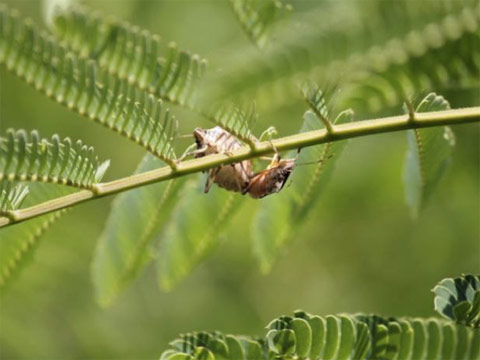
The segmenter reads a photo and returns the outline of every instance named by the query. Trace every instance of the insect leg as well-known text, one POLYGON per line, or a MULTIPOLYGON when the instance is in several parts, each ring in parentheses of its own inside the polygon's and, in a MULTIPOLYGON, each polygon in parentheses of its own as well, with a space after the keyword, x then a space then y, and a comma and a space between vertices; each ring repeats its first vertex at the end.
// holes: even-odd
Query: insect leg
MULTIPOLYGON (((235 178, 235 181, 238 187, 239 191, 242 191, 243 187, 243 186, 240 181, 238 177, 237 176, 233 177, 235 178)), ((234 169, 235 171, 235 164, 232 164, 232 166, 234 169)))
POLYGON ((275 127, 273 126, 272 126, 263 131, 258 140, 260 142, 268 140, 271 140, 273 137, 274 136, 278 134, 278 133, 275 127))
POLYGON ((270 164, 268 165, 267 169, 270 169, 277 166, 281 159, 281 157, 277 149, 273 144, 271 140, 269 141, 271 145, 271 146, 275 152, 275 153, 272 159, 271 160, 270 164))
POLYGON ((201 153, 206 151, 208 148, 208 146, 205 146, 199 149, 195 149, 197 145, 195 144, 191 144, 184 152, 178 160, 177 158, 177 162, 183 161, 185 158, 191 155, 201 154, 201 153))
POLYGON ((235 175, 234 177, 239 190, 239 192, 243 193, 244 187, 245 189, 248 185, 250 177, 250 175, 245 168, 243 162, 239 162, 239 163, 230 164, 233 168, 235 174, 236 174, 238 170, 239 170, 240 174, 240 176, 235 175), (240 170, 238 167, 239 166, 240 170), (245 179, 245 184, 244 182, 245 179))
POLYGON ((258 159, 263 161, 267 161, 271 162, 273 159, 273 157, 269 157, 261 156, 263 157, 259 157, 258 159))
POLYGON ((211 168, 208 172, 207 178, 204 189, 204 193, 208 193, 212 184, 214 181, 216 177, 216 176, 220 170, 220 167, 212 169, 211 168))

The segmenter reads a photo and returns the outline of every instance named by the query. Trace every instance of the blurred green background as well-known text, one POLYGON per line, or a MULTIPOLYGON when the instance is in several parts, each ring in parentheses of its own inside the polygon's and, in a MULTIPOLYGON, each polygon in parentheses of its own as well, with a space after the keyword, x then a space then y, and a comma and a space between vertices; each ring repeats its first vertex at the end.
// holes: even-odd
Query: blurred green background
MULTIPOLYGON (((480 271, 480 128, 477 124, 455 127, 457 142, 452 164, 434 196, 418 221, 412 221, 403 198, 402 169, 406 146, 406 133, 393 133, 352 140, 339 160, 331 183, 303 228, 269 275, 262 276, 252 255, 248 228, 256 201, 247 199, 226 232, 221 247, 179 287, 169 294, 158 290, 154 266, 150 266, 117 300, 110 308, 102 309, 95 303, 90 274, 92 254, 108 213, 112 198, 102 199, 79 206, 64 217, 43 237, 32 262, 0 297, 0 358, 5 359, 94 359, 157 359, 168 343, 181 332, 216 329, 227 333, 259 335, 264 333, 263 327, 273 318, 299 308, 321 315, 343 312, 373 312, 386 315, 434 316, 432 289, 441 278, 480 271)), ((126 20, 204 56, 216 65, 234 45, 249 46, 226 1, 131 1, 103 0, 86 2, 90 7, 126 20)), ((130 174, 143 154, 142 149, 56 104, 1 68, 0 73, 0 129, 2 133, 9 127, 39 130, 44 137, 54 133, 81 139, 95 147, 100 157, 113 160, 106 180, 130 174)), ((290 106, 260 114, 260 129, 274 124, 284 136, 300 127, 305 106, 300 100, 290 106)), ((2 1, 42 24, 42 5, 40 1, 2 1)), ((202 119, 180 109, 177 112, 184 134, 197 126, 211 126, 202 119)), ((468 102, 460 92, 443 93, 455 108, 468 102)), ((314 2, 296 1, 293 6, 299 11, 306 11, 314 2)))

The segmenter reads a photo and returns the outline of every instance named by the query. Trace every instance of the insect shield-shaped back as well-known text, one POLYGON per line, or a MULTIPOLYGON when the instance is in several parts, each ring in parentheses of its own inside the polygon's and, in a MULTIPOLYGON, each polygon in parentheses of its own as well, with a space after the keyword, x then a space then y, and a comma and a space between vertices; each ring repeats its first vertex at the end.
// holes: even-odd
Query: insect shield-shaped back
MULTIPOLYGON (((219 187, 236 192, 244 193, 249 183, 250 178, 253 176, 252 167, 252 163, 249 159, 241 162, 226 165, 222 165, 208 171, 208 176, 204 190, 206 194, 209 190, 212 183, 216 183, 219 187)), ((197 158, 213 154, 228 154, 242 147, 242 143, 231 134, 220 127, 217 126, 211 129, 206 129, 196 128, 193 133, 197 147, 197 151, 195 151, 195 157, 197 158)))
POLYGON ((296 159, 290 159, 280 160, 280 156, 276 155, 275 156, 268 168, 253 175, 245 192, 249 193, 251 197, 256 199, 264 197, 271 194, 278 193, 283 188, 295 166, 296 159))

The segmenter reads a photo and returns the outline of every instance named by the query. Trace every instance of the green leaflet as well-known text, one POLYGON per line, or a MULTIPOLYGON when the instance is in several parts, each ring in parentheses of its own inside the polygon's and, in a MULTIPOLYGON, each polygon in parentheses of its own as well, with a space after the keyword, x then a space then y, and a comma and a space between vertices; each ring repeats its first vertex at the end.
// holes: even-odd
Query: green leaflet
POLYGON ((310 328, 311 333, 310 342, 311 343, 308 355, 311 358, 318 358, 323 352, 325 346, 326 336, 326 320, 318 316, 313 316, 302 311, 295 311, 295 317, 299 319, 303 319, 307 321, 310 328))
MULTIPOLYGON (((113 202, 110 214, 99 240, 93 261, 92 275, 98 301, 104 305, 110 304, 122 289, 137 276, 139 272, 152 257, 150 246, 155 237, 159 236, 160 228, 168 218, 172 206, 178 199, 177 195, 184 182, 183 178, 154 184, 129 191, 117 196, 113 202)), ((137 168, 136 173, 148 171, 163 166, 163 162, 152 155, 146 154, 137 168)))
MULTIPOLYGON (((28 193, 27 205, 31 205, 67 194, 72 190, 56 185, 67 185, 75 187, 91 189, 94 184, 100 181, 109 165, 108 161, 101 163, 95 155, 92 147, 88 147, 78 140, 74 145, 68 137, 62 140, 55 134, 50 140, 40 138, 37 132, 33 130, 28 136, 24 130, 8 130, 6 138, 0 138, 0 183, 1 193, 0 198, 1 212, 8 216, 8 212, 18 208, 28 193), (27 188, 21 185, 13 186, 12 181, 26 181, 35 182, 27 188), (55 184, 40 184, 40 182, 55 184)), ((65 211, 63 210, 2 229, 0 245, 0 287, 4 285, 21 270, 23 266, 32 255, 42 235, 65 211)))
POLYGON ((91 189, 94 184, 100 181, 109 165, 109 160, 101 163, 95 155, 93 148, 83 144, 81 140, 74 143, 68 138, 61 140, 58 135, 53 135, 51 140, 40 138, 37 131, 32 131, 29 135, 23 130, 15 131, 9 128, 5 138, 0 136, 0 180, 19 181, 46 182, 82 188, 91 189))
POLYGON ((337 353, 339 349, 341 335, 340 324, 340 318, 330 315, 325 317, 326 325, 326 339, 324 351, 323 356, 325 360, 331 360, 335 358, 337 353))
MULTIPOLYGON (((42 236, 66 210, 62 210, 1 229, 0 232, 0 288, 5 287, 14 277, 18 276, 20 272, 31 260, 42 236)), ((72 191, 71 190, 61 186, 46 184, 32 184, 29 188, 29 194, 24 205, 29 206, 39 202, 64 195, 72 191)))
POLYGON ((371 338, 370 343, 371 343, 369 357, 375 359, 384 357, 386 353, 388 341, 388 320, 378 316, 374 315, 357 315, 356 319, 364 323, 368 326, 371 338))
MULTIPOLYGON (((404 178, 406 201, 413 217, 417 217, 419 213, 427 202, 449 163, 452 151, 455 141, 454 136, 449 127, 439 127, 430 129, 417 129, 408 131, 407 135, 408 143, 408 148, 404 170, 404 178)), ((444 110, 449 109, 449 103, 441 96, 431 93, 424 98, 418 106, 416 112, 424 112, 444 110)))
POLYGON ((435 319, 430 319, 427 324, 427 330, 429 335, 429 339, 427 343, 427 352, 426 359, 435 359, 440 357, 441 347, 442 335, 442 331, 440 322, 435 319))
POLYGON ((404 94, 427 89, 464 84, 477 86, 480 73, 478 43, 478 2, 450 0, 431 2, 420 1, 416 2, 399 0, 394 2, 373 1, 348 3, 342 2, 330 2, 324 3, 308 15, 292 14, 291 26, 285 26, 284 31, 275 34, 276 42, 271 51, 259 54, 246 48, 235 52, 224 72, 214 78, 213 99, 228 97, 236 99, 254 97, 259 100, 265 99, 261 106, 274 108, 281 104, 286 105, 294 96, 295 83, 299 79, 342 78, 342 108, 367 109, 377 111, 383 106, 398 105, 404 98, 404 94))
POLYGON ((396 322, 395 323, 391 323, 387 325, 387 330, 389 335, 388 338, 388 343, 385 350, 385 357, 388 359, 392 359, 396 358, 399 347, 400 349, 401 343, 400 345, 402 334, 402 325, 396 322))
POLYGON ((15 210, 19 208, 27 195, 28 195, 29 191, 28 187, 20 184, 15 186, 11 181, 0 180, 0 215, 5 213, 9 211, 15 210))
POLYGON ((435 294, 434 304, 437 312, 444 317, 469 326, 480 327, 480 275, 465 275, 455 278, 448 278, 444 279, 435 286, 433 290, 435 294))
POLYGON ((158 36, 151 34, 145 30, 139 31, 136 27, 126 23, 102 17, 80 8, 76 8, 65 12, 59 12, 55 19, 55 35, 80 56, 94 60, 100 68, 117 79, 128 79, 128 83, 137 88, 147 91, 164 100, 193 110, 227 130, 247 143, 252 143, 251 125, 250 121, 257 116, 254 107, 245 112, 231 104, 222 106, 215 105, 207 110, 199 107, 197 103, 199 84, 206 70, 206 60, 186 51, 180 51, 173 42, 162 54, 161 43, 158 36))
MULTIPOLYGON (((297 164, 313 162, 319 163, 296 167, 291 176, 291 187, 287 184, 285 189, 279 193, 261 200, 261 205, 252 225, 252 235, 254 252, 260 263, 261 271, 268 272, 271 268, 276 258, 281 250, 286 244, 294 229, 304 221, 312 207, 317 202, 333 171, 335 162, 339 157, 347 142, 343 141, 302 149, 297 164)), ((304 123, 301 130, 303 132, 318 129, 322 127, 321 123, 312 111, 307 111, 304 116, 304 123)), ((350 110, 346 110, 338 115, 334 123, 338 124, 350 122, 354 113, 350 110)), ((291 157, 295 157, 295 153, 290 153, 291 157)))
MULTIPOLYGON (((471 13, 465 12, 459 17, 457 26, 464 31, 459 38, 448 33, 449 27, 438 26, 428 26, 415 34, 414 36, 425 39, 425 45, 429 49, 421 56, 411 56, 406 63, 395 63, 384 69, 371 69, 360 76, 345 88, 342 104, 347 105, 358 110, 365 109, 371 112, 376 112, 386 108, 395 106, 404 100, 406 94, 442 88, 463 87, 476 89, 479 85, 478 81, 480 74, 480 52, 476 46, 480 40, 480 34, 470 29, 478 26, 478 21, 473 14, 473 9, 471 13), (441 43, 441 47, 434 47, 437 40, 441 43)), ((408 53, 409 37, 404 40, 406 54, 408 53)), ((389 55, 386 48, 384 57, 394 57, 394 54, 389 55)), ((372 55, 372 63, 376 62, 372 55)), ((379 55, 376 59, 383 59, 379 55)), ((422 47, 418 51, 423 51, 422 47)))
POLYGON ((186 334, 179 339, 171 343, 174 347, 179 348, 186 353, 191 352, 196 356, 195 359, 218 359, 220 360, 229 358, 229 354, 226 337, 218 333, 199 332, 201 333, 186 334))
POLYGON ((161 359, 173 359, 175 355, 181 358, 196 358, 196 354, 203 353, 208 354, 208 359, 235 360, 266 359, 286 360, 296 359, 315 360, 320 359, 351 360, 388 360, 477 359, 480 354, 480 331, 435 318, 406 318, 402 319, 384 318, 374 315, 331 315, 324 317, 315 316, 301 311, 296 311, 294 317, 282 316, 270 322, 264 337, 256 338, 242 336, 224 335, 219 332, 197 332, 184 334, 170 343, 170 348, 162 354, 161 359))
POLYGON ((356 324, 352 319, 347 316, 341 314, 340 318, 341 322, 341 340, 339 350, 337 357, 338 360, 345 360, 350 359, 352 353, 355 348, 355 344, 357 339, 356 324))
POLYGON ((295 331, 288 329, 283 329, 281 330, 271 330, 267 333, 266 337, 269 348, 272 352, 281 356, 285 356, 294 355, 296 348, 296 340, 295 331))
MULTIPOLYGON (((413 350, 414 334, 413 329, 410 324, 410 323, 405 320, 399 320, 399 324, 401 328, 401 332, 397 358, 400 360, 410 359, 413 350)), ((448 337, 445 337, 445 343, 448 343, 448 337)), ((447 355, 445 358, 449 358, 447 355)), ((453 335, 453 330, 452 333, 453 335)))
POLYGON ((231 103, 216 105, 210 110, 205 113, 209 120, 213 122, 232 134, 238 139, 251 146, 254 145, 254 136, 251 131, 257 120, 258 116, 256 109, 256 104, 252 103, 248 108, 244 109, 238 107, 231 103))
POLYGON ((70 52, 66 46, 58 43, 50 36, 42 32, 30 22, 20 20, 4 7, 0 7, 0 64, 36 89, 60 104, 91 120, 96 122, 140 145, 160 158, 170 165, 174 165, 175 154, 171 142, 176 130, 176 122, 167 109, 163 108, 161 101, 129 84, 128 80, 124 80, 100 71, 95 61, 81 58, 70 52))
POLYGON ((186 277, 218 244, 221 232, 239 207, 241 196, 236 193, 228 192, 213 185, 208 194, 204 194, 205 175, 201 175, 195 180, 189 182, 183 191, 181 199, 174 209, 168 225, 161 240, 158 261, 159 281, 162 288, 170 290, 186 277))
POLYGON ((196 85, 203 76, 206 66, 206 61, 195 54, 191 54, 186 51, 180 51, 174 43, 169 44, 167 53, 161 58, 160 37, 152 34, 145 30, 139 31, 138 28, 127 23, 99 16, 79 8, 64 12, 57 13, 55 20, 55 33, 58 38, 64 41, 69 47, 82 56, 95 60, 99 64, 100 68, 121 79, 128 79, 129 83, 141 89, 145 90, 165 100, 190 108, 195 106, 197 99, 196 85))
POLYGON ((305 357, 309 355, 312 343, 312 330, 307 321, 301 318, 296 318, 292 320, 291 325, 292 329, 295 334, 295 339, 296 345, 295 350, 297 354, 301 357, 305 357))
POLYGON ((244 31, 252 42, 259 48, 262 49, 268 45, 269 35, 274 24, 289 13, 292 9, 291 5, 282 3, 282 1, 247 0, 230 0, 230 3, 235 14, 244 31))

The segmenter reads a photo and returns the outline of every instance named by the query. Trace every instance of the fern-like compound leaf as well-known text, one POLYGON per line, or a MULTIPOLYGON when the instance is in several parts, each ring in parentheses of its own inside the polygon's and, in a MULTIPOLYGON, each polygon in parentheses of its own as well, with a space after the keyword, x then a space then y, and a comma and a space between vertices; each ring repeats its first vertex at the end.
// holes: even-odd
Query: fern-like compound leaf
POLYGON ((402 319, 384 318, 374 315, 331 315, 323 317, 313 315, 297 310, 293 317, 282 316, 272 321, 267 327, 265 338, 252 338, 242 336, 224 335, 218 332, 199 332, 183 334, 177 339, 170 343, 170 348, 162 354, 161 359, 174 359, 178 356, 185 359, 195 359, 199 351, 207 351, 210 359, 263 359, 303 359, 307 360, 328 359, 346 360, 351 359, 359 360, 402 359, 420 360, 439 359, 477 359, 480 351, 480 331, 433 318, 422 319, 418 318, 406 318, 402 319))
MULTIPOLYGON (((160 235, 162 228, 171 213, 165 210, 171 208, 177 200, 178 193, 185 182, 184 178, 155 184, 137 189, 118 195, 113 202, 111 211, 97 246, 93 261, 92 276, 95 287, 98 302, 105 306, 111 304, 120 291, 128 285, 140 272, 145 265, 153 258, 154 254, 152 247, 153 240, 160 235)), ((136 173, 140 173, 161 167, 164 163, 150 154, 146 154, 137 168, 136 173)))
MULTIPOLYGON (((0 288, 5 287, 11 280, 19 275, 21 271, 31 260, 40 240, 45 233, 66 210, 62 210, 46 215, 12 226, 5 228, 0 231, 0 288)), ((67 194, 73 190, 62 186, 48 184, 34 183, 29 186, 29 196, 25 198, 26 188, 18 185, 13 188, 17 195, 13 197, 13 205, 16 207, 6 210, 14 210, 20 206, 22 196, 24 205, 28 206, 57 197, 67 194)), ((4 190, 7 185, 3 185, 6 181, 0 181, 4 190)))
POLYGON ((197 100, 196 84, 203 76, 206 66, 206 61, 198 56, 185 51, 180 51, 174 43, 169 44, 168 49, 163 49, 159 37, 129 24, 94 14, 80 8, 74 8, 67 11, 58 13, 55 19, 55 35, 68 46, 83 57, 95 60, 103 70, 121 79, 126 79, 129 83, 147 91, 165 100, 191 108, 195 107, 197 100))
MULTIPOLYGON (((306 218, 314 204, 318 203, 318 199, 333 173, 335 162, 340 156, 347 142, 336 142, 302 149, 296 164, 309 164, 296 167, 291 176, 291 185, 288 190, 271 197, 263 199, 258 212, 252 224, 252 236, 254 252, 259 261, 262 272, 269 272, 276 259, 292 237, 294 231, 306 218), (270 226, 273 222, 277 226, 270 226)), ((306 111, 301 132, 316 130, 322 128, 322 123, 312 111, 306 111)), ((351 122, 354 114, 352 110, 346 110, 338 115, 332 125, 351 122)), ((297 152, 292 152, 288 156, 295 157, 297 152)))
POLYGON ((6 137, 0 137, 0 180, 19 181, 45 182, 89 189, 100 180, 107 169, 109 162, 100 163, 94 152, 93 147, 89 147, 79 140, 75 144, 68 138, 61 140, 58 135, 53 135, 50 140, 40 137, 37 131, 32 131, 29 135, 23 130, 15 131, 11 129, 6 132, 6 137))
POLYGON ((216 248, 219 243, 221 234, 241 204, 241 199, 238 194, 225 191, 217 187, 212 187, 207 197, 203 192, 205 180, 204 176, 199 176, 198 178, 190 181, 183 190, 182 197, 174 209, 167 226, 160 240, 160 247, 158 261, 159 285, 166 290, 170 290, 191 273, 196 266, 210 253, 216 248))
MULTIPOLYGON (((418 216, 419 212, 428 200, 444 173, 450 161, 451 155, 455 141, 454 135, 452 131, 449 127, 439 127, 431 129, 417 129, 408 131, 408 148, 405 165, 404 178, 406 197, 406 201, 414 217, 418 216)), ((449 103, 441 96, 431 93, 421 101, 416 110, 418 112, 424 112, 446 110, 450 108, 449 103)))
POLYGON ((171 349, 163 353, 160 359, 164 360, 187 359, 230 359, 234 358, 240 360, 246 359, 259 360, 263 359, 263 352, 265 348, 258 341, 245 337, 235 337, 230 335, 226 335, 216 332, 196 332, 183 334, 177 339, 170 343, 171 349))
POLYGON ((212 111, 199 104, 198 84, 203 77, 206 69, 206 61, 198 56, 185 51, 180 51, 174 43, 169 44, 167 48, 162 50, 162 45, 158 37, 126 23, 104 18, 79 8, 75 8, 65 12, 59 12, 56 18, 55 35, 81 57, 93 60, 98 64, 101 69, 118 79, 125 79, 130 85, 146 91, 166 101, 183 106, 198 113, 218 125, 229 131, 243 141, 253 146, 253 137, 251 133, 252 124, 256 119, 256 113, 254 105, 245 111, 230 104, 217 107, 212 111))
POLYGON ((254 148, 256 139, 251 129, 255 126, 258 118, 258 114, 256 110, 256 104, 252 102, 251 106, 245 109, 240 108, 232 104, 224 104, 217 107, 215 109, 205 113, 208 119, 226 130, 240 140, 254 148))
POLYGON ((27 186, 21 184, 15 185, 10 181, 4 180, 0 180, 0 215, 7 215, 9 211, 15 210, 19 208, 27 195, 28 195, 29 190, 27 186))
POLYGON ((480 67, 479 34, 480 19, 478 2, 449 0, 434 2, 415 2, 399 0, 394 3, 395 11, 383 1, 360 2, 353 4, 332 1, 328 6, 322 6, 307 17, 292 18, 293 26, 286 26, 284 32, 278 36, 279 43, 262 56, 246 49, 236 52, 220 76, 212 74, 210 94, 213 99, 235 98, 240 99, 255 97, 263 108, 284 105, 293 99, 297 80, 331 78, 342 81, 341 107, 350 107, 360 110, 366 109, 374 111, 401 103, 407 94, 420 91, 433 91, 440 87, 453 87, 465 84, 478 87, 480 67))
POLYGON ((434 301, 435 309, 438 313, 446 318, 450 319, 462 324, 479 328, 480 326, 480 275, 464 275, 456 278, 448 278, 444 279, 435 286, 433 290, 435 297, 434 301))
POLYGON ((321 90, 315 83, 310 85, 306 84, 302 89, 302 94, 307 103, 320 121, 322 121, 327 131, 331 131, 331 124, 328 119, 329 115, 329 110, 327 106, 327 101, 325 91, 321 90))
POLYGON ((176 123, 174 117, 170 115, 169 110, 164 108, 161 102, 132 86, 128 82, 101 72, 94 61, 79 58, 46 34, 40 31, 29 22, 22 22, 11 12, 3 7, 0 11, 0 64, 57 102, 131 140, 140 145, 173 167, 175 156, 171 142, 176 130, 176 123))
POLYGON ((456 18, 448 17, 442 24, 429 24, 423 29, 408 35, 403 41, 405 61, 395 63, 394 53, 389 53, 396 46, 394 41, 390 42, 381 55, 373 52, 365 58, 373 60, 370 68, 351 82, 346 88, 343 97, 343 102, 355 108, 375 111, 398 104, 408 94, 412 94, 418 91, 457 87, 478 87, 478 79, 480 75, 480 53, 476 44, 480 43, 480 34, 475 29, 480 26, 480 17, 476 18, 473 12, 466 11, 456 18), (373 61, 374 57, 390 61, 389 65, 383 64, 377 64, 373 61), (418 42, 412 47, 408 45, 413 39, 418 42), (457 29, 459 33, 451 33, 453 27, 457 29))
POLYGON ((292 6, 279 0, 230 0, 230 3, 235 14, 242 28, 252 42, 261 49, 265 48, 269 42, 269 36, 275 24, 281 19, 287 16, 292 10, 292 6))

